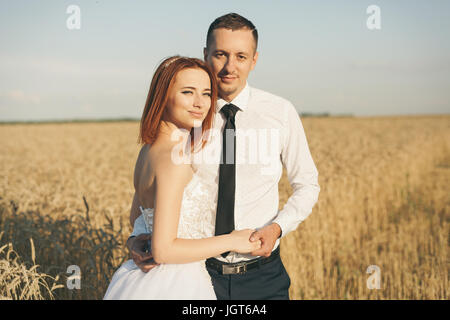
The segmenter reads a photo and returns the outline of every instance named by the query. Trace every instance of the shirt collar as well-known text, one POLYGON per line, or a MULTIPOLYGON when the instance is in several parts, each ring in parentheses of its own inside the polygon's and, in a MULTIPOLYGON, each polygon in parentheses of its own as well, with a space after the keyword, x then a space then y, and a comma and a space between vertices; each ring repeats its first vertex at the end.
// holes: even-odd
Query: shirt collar
POLYGON ((232 101, 228 102, 221 98, 220 97, 217 101, 216 108, 216 112, 219 112, 222 107, 229 103, 231 103, 235 105, 241 109, 241 111, 245 111, 246 107, 247 107, 250 96, 250 88, 247 81, 245 86, 242 90, 232 101))

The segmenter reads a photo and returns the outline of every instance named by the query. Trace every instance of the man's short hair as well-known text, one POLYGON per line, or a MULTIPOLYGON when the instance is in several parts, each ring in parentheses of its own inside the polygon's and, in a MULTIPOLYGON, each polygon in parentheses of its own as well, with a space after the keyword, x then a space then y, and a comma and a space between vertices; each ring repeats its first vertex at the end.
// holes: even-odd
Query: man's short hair
POLYGON ((213 21, 209 27, 207 34, 207 38, 206 47, 207 49, 211 45, 213 34, 212 34, 215 29, 223 28, 227 29, 231 29, 233 31, 243 29, 247 29, 251 31, 255 41, 255 53, 257 48, 258 40, 258 33, 256 28, 251 21, 247 19, 236 13, 230 13, 217 18, 213 21))

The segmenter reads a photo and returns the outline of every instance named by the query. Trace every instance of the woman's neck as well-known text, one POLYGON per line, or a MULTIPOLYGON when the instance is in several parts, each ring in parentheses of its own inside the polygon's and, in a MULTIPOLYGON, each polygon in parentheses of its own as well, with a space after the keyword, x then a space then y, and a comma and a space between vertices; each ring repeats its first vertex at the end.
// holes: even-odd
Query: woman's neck
POLYGON ((165 142, 167 142, 171 144, 177 144, 183 141, 186 141, 189 137, 190 131, 184 128, 181 128, 177 126, 173 123, 169 121, 163 121, 165 120, 161 121, 160 128, 158 133, 158 137, 165 140, 165 142))

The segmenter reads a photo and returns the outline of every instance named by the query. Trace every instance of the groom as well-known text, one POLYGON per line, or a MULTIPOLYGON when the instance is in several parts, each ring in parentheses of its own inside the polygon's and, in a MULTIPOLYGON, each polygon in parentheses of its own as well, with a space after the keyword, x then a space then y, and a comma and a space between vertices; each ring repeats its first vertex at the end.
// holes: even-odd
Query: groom
MULTIPOLYGON (((246 299, 250 300, 289 299, 290 279, 280 258, 280 238, 295 230, 302 221, 306 219, 317 201, 320 190, 318 183, 318 172, 311 156, 304 130, 297 111, 289 101, 264 91, 249 86, 246 79, 257 63, 258 33, 253 23, 238 14, 230 13, 216 19, 209 27, 204 59, 217 76, 219 91, 214 128, 220 130, 221 136, 205 146, 204 153, 219 148, 226 157, 223 164, 220 160, 212 165, 200 164, 200 169, 218 182, 218 198, 215 235, 229 233, 234 229, 252 228, 257 230, 251 236, 251 241, 261 240, 262 248, 247 255, 230 252, 207 260, 206 264, 218 299, 246 299), (278 186, 284 164, 293 192, 282 210, 278 211, 278 186)), ((152 256, 143 252, 150 235, 144 234, 128 238, 127 245, 134 261, 145 273, 155 266, 147 261, 152 256)), ((132 222, 137 217, 131 217, 132 222)))

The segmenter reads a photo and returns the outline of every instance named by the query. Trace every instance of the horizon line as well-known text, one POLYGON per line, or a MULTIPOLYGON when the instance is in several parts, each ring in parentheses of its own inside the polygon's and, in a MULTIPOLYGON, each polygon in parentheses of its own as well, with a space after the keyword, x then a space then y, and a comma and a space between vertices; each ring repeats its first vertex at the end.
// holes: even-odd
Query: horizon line
MULTIPOLYGON (((119 118, 75 118, 53 119, 31 120, 12 120, 0 121, 0 125, 17 124, 52 124, 75 123, 94 123, 117 122, 138 122, 142 119, 131 117, 121 117, 119 118)), ((441 117, 450 116, 450 113, 434 114, 399 114, 377 115, 355 115, 351 113, 333 114, 327 113, 329 112, 317 113, 304 112, 298 114, 302 118, 327 118, 325 117, 334 118, 387 118, 410 117, 441 117)))

